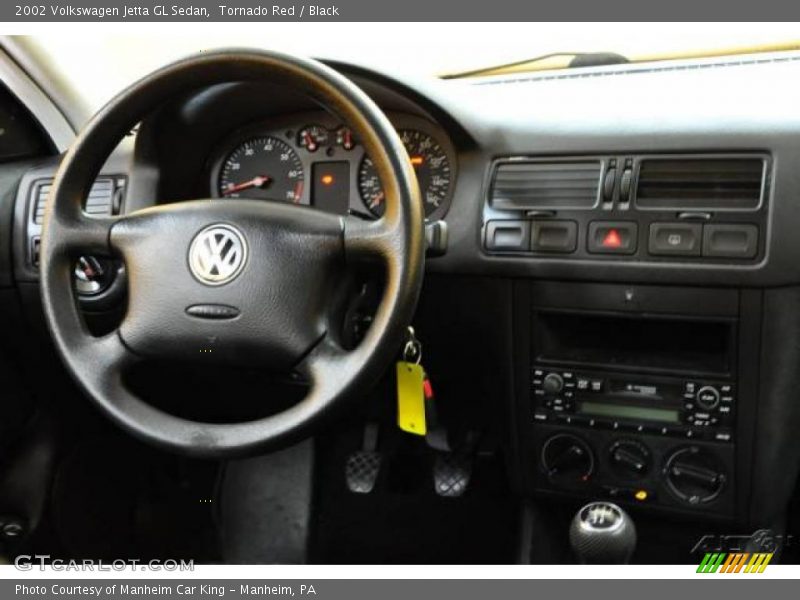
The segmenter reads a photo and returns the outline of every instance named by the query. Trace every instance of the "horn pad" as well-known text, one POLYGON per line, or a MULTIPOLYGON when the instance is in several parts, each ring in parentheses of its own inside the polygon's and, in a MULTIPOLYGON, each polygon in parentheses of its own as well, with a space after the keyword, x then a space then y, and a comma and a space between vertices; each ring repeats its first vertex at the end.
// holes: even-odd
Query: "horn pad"
POLYGON ((325 334, 326 310, 342 257, 341 218, 303 207, 275 203, 231 200, 219 201, 184 202, 134 214, 113 226, 110 242, 124 258, 129 278, 129 299, 127 313, 120 328, 121 339, 136 353, 147 358, 195 358, 202 354, 204 360, 263 365, 279 370, 288 369, 325 334))

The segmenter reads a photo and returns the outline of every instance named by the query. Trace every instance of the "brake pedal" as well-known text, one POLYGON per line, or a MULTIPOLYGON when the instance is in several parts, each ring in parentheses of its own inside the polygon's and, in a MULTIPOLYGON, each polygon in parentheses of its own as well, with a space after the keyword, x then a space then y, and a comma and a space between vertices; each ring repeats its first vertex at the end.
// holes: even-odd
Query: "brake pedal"
POLYGON ((378 427, 377 423, 368 423, 365 428, 362 449, 349 455, 346 462, 345 469, 346 482, 349 490, 354 493, 367 494, 373 491, 379 474, 382 462, 382 455, 377 451, 378 427))
POLYGON ((436 494, 443 497, 460 497, 467 491, 470 482, 472 473, 472 457, 462 453, 439 453, 434 461, 433 472, 434 486, 436 494))

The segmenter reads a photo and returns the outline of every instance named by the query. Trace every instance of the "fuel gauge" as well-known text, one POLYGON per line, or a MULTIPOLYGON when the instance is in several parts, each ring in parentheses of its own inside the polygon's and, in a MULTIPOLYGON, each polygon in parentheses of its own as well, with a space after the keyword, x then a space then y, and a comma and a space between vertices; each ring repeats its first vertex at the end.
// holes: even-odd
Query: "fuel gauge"
POLYGON ((355 146, 354 136, 351 129, 347 127, 340 127, 336 132, 336 145, 348 151, 352 150, 355 146))

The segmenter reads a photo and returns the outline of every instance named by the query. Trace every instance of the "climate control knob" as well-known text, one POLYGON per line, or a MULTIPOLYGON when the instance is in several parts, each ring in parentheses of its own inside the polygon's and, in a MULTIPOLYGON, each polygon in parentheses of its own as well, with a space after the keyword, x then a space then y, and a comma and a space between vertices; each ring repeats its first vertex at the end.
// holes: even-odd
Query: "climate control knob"
POLYGON ((629 440, 625 439, 614 442, 609 449, 609 461, 613 469, 620 477, 627 478, 638 478, 643 476, 648 472, 651 462, 651 455, 649 449, 643 444, 635 440, 629 440))
POLYGON ((554 483, 575 484, 586 482, 594 471, 595 462, 592 450, 585 441, 572 434, 561 433, 551 437, 543 444, 541 460, 543 468, 549 479, 554 483))
POLYGON ((709 450, 695 446, 690 446, 676 451, 670 455, 666 462, 663 472, 667 486, 674 495, 681 500, 693 505, 705 503, 712 501, 720 494, 726 483, 726 477, 723 466, 717 456, 709 450))
POLYGON ((714 386, 703 386, 697 392, 695 398, 698 406, 706 410, 713 410, 720 404, 720 393, 714 386))
POLYGON ((557 373, 548 373, 544 378, 542 386, 544 390, 547 394, 556 394, 562 391, 564 387, 564 381, 562 376, 557 373))

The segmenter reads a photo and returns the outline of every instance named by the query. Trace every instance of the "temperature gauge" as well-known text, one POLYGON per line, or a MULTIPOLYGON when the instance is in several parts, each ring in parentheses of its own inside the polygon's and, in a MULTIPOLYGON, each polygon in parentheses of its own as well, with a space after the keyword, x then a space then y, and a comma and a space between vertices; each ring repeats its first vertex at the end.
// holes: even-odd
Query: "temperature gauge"
POLYGON ((327 145, 329 141, 329 131, 320 125, 308 125, 300 129, 297 135, 297 145, 312 153, 315 152, 320 148, 327 145))

